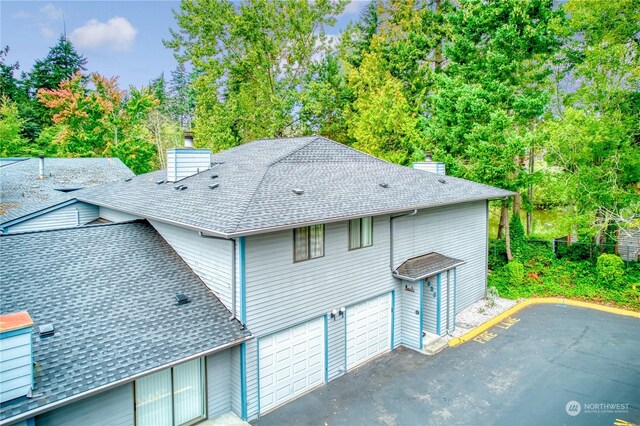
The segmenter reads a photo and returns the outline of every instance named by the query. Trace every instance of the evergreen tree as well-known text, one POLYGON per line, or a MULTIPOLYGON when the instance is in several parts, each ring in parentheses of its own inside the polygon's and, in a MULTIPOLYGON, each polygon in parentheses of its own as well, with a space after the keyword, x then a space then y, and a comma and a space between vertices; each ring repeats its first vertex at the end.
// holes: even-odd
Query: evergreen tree
POLYGON ((61 35, 58 40, 57 44, 52 47, 45 58, 36 61, 31 72, 29 74, 29 84, 31 94, 35 96, 36 92, 40 89, 50 89, 57 88, 60 82, 70 78, 79 71, 85 71, 87 60, 77 52, 72 44, 65 36, 61 35))
POLYGON ((182 129, 190 129, 195 109, 195 94, 192 85, 193 75, 188 72, 184 63, 179 63, 174 71, 171 72, 171 79, 169 83, 169 92, 170 98, 168 110, 172 118, 177 121, 182 129))
POLYGON ((14 74, 19 68, 19 63, 9 64, 6 63, 6 58, 9 52, 9 46, 5 46, 4 48, 0 48, 0 97, 7 97, 15 102, 20 98, 22 98, 18 80, 15 78, 14 74))

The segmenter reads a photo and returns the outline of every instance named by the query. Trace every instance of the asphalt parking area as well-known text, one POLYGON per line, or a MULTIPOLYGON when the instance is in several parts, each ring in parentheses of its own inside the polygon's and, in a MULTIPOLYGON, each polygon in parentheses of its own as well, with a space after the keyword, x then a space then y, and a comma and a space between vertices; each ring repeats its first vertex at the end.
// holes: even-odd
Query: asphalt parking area
POLYGON ((556 305, 539 305, 526 308, 501 326, 490 329, 485 337, 444 351, 432 358, 407 349, 400 349, 385 355, 252 422, 259 425, 429 425, 452 424, 488 425, 613 425, 618 420, 640 424, 640 320, 588 309, 556 305))

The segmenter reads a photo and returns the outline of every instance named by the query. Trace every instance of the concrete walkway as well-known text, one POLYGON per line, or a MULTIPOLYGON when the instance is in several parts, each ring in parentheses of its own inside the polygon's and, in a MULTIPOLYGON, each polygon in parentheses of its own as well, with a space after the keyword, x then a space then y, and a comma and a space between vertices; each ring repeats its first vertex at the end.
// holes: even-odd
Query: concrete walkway
POLYGON ((409 350, 396 350, 252 422, 259 425, 442 425, 456 424, 479 425, 612 425, 618 419, 640 424, 640 320, 592 310, 567 306, 542 305, 525 308, 506 323, 493 328, 479 338, 431 357, 409 350))

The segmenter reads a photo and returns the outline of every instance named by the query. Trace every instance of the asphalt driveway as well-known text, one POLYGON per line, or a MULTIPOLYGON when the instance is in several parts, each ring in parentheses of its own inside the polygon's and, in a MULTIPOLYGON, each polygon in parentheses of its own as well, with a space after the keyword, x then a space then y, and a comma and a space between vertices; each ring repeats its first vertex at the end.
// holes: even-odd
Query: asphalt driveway
POLYGON ((508 323, 490 329, 484 340, 471 341, 431 357, 406 349, 396 350, 252 422, 259 425, 420 425, 457 424, 480 425, 613 425, 617 419, 640 424, 640 320, 582 308, 554 305, 537 305, 522 310, 508 323))

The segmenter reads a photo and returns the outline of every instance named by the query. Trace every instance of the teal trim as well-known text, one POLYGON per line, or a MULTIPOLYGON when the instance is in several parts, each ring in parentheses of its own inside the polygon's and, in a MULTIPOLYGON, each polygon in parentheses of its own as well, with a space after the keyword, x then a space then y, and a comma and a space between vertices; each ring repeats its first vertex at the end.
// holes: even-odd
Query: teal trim
POLYGON ((260 364, 259 347, 260 349, 259 338, 257 341, 257 353, 256 357, 257 363, 257 384, 258 382, 257 391, 257 407, 258 417, 260 416, 260 412, 261 408, 260 403, 261 398, 260 393, 260 364))
POLYGON ((171 148, 173 149, 169 149, 166 151, 181 152, 192 152, 199 153, 212 152, 208 149, 206 149, 200 148, 201 149, 192 148, 171 148))
POLYGON ((440 336, 441 326, 441 274, 437 274, 437 287, 436 320, 436 334, 440 336))
POLYGON ((419 320, 419 350, 422 350, 423 344, 423 339, 424 317, 424 290, 424 280, 419 280, 419 307, 420 311, 419 320))
POLYGON ((328 316, 325 312, 324 319, 324 356, 325 360, 324 365, 324 380, 327 384, 329 380, 328 376, 329 376, 328 370, 329 372, 329 361, 328 328, 328 316))
POLYGON ((247 400, 247 388, 246 365, 246 343, 243 342, 240 347, 240 375, 241 406, 241 415, 242 419, 246 421, 248 418, 247 411, 248 413, 247 400))
POLYGON ((391 306, 392 311, 391 314, 392 314, 391 319, 391 336, 390 341, 391 339, 390 349, 393 350, 395 345, 395 290, 392 290, 391 295, 392 299, 391 306))
POLYGON ((456 305, 457 293, 456 284, 457 286, 456 279, 456 268, 453 269, 453 273, 454 279, 453 277, 454 285, 454 295, 453 306, 454 304, 453 311, 454 315, 453 322, 453 330, 455 330, 456 326, 456 314, 457 316, 456 305))
POLYGON ((246 275, 245 260, 246 262, 245 253, 245 237, 239 237, 238 240, 239 262, 240 293, 240 319, 243 324, 247 323, 246 322, 246 275))
POLYGON ((16 336, 25 334, 33 332, 32 331, 32 326, 28 326, 23 328, 9 331, 0 333, 0 340, 16 336))
POLYGON ((17 224, 40 216, 67 206, 74 204, 79 201, 75 199, 71 199, 64 202, 35 212, 15 219, 5 223, 3 225, 4 232, 6 232, 8 227, 13 226, 17 224))
POLYGON ((35 417, 32 417, 26 420, 26 425, 29 426, 35 426, 35 417))
POLYGON ((343 347, 344 353, 344 370, 343 374, 347 372, 348 359, 347 358, 347 319, 348 309, 345 309, 343 321, 344 321, 344 349, 343 347))

